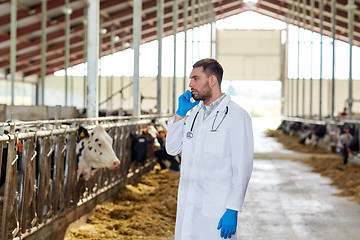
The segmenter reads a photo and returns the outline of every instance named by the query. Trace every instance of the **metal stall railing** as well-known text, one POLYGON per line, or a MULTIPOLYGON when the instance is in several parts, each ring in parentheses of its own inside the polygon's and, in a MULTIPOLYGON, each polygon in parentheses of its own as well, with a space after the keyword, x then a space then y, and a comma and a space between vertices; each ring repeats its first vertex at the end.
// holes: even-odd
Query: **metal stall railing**
MULTIPOLYGON (((112 117, 81 119, 4 123, 0 124, 0 163, 1 169, 0 178, 6 178, 3 185, 4 191, 2 205, 0 209, 1 219, 0 239, 52 239, 57 230, 64 234, 64 229, 60 230, 61 226, 65 228, 83 214, 89 212, 88 202, 92 202, 92 206, 105 200, 110 194, 101 195, 109 191, 114 195, 118 189, 126 183, 128 178, 135 174, 140 175, 154 165, 154 159, 138 169, 130 169, 131 161, 131 133, 136 134, 158 116, 141 116, 137 118, 125 117, 112 117), (120 161, 120 167, 114 170, 100 169, 87 181, 77 179, 76 137, 78 126, 83 125, 90 131, 98 124, 101 124, 113 139, 113 148, 120 161), (36 234, 41 230, 49 226, 52 235, 36 234)), ((57 239, 61 239, 58 235, 57 239)))

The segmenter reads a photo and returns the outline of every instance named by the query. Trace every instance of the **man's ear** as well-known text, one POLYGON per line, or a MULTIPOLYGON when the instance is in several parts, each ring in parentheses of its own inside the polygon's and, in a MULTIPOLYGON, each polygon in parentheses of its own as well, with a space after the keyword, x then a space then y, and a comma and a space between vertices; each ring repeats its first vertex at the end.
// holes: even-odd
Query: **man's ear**
POLYGON ((78 133, 78 137, 81 139, 86 138, 90 137, 89 136, 88 132, 84 127, 80 126, 77 132, 78 133))
POLYGON ((213 87, 217 84, 217 77, 216 79, 215 75, 211 75, 209 79, 210 81, 210 86, 213 87))

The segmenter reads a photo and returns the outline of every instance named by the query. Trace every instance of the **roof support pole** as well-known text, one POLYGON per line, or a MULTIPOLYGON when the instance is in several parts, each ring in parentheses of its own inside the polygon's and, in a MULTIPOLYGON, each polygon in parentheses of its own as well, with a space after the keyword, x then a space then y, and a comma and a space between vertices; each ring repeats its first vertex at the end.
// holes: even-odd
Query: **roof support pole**
POLYGON ((332 30, 332 71, 331 92, 331 121, 334 121, 335 101, 335 45, 336 25, 336 0, 331 0, 331 5, 332 19, 331 17, 332 26, 331 30, 332 30))
POLYGON ((25 82, 25 78, 23 75, 22 80, 22 86, 23 94, 22 92, 23 97, 23 101, 22 102, 24 106, 26 104, 25 95, 26 97, 26 92, 25 87, 26 89, 25 82))
POLYGON ((210 1, 207 1, 206 4, 205 8, 206 12, 206 24, 209 24, 210 30, 210 36, 209 43, 210 47, 209 51, 210 50, 208 55, 211 56, 211 29, 212 31, 211 27, 213 26, 211 24, 212 20, 211 22, 210 7, 210 1))
POLYGON ((44 105, 45 105, 44 91, 45 87, 46 66, 46 53, 47 45, 46 40, 47 42, 46 33, 47 13, 47 0, 42 0, 41 5, 42 10, 41 12, 42 16, 41 25, 41 104, 44 105))
POLYGON ((289 88, 288 69, 288 62, 289 42, 289 26, 288 17, 286 17, 286 28, 285 30, 286 38, 282 53, 282 62, 281 79, 282 83, 281 96, 281 115, 285 116, 289 114, 289 103, 288 98, 290 90, 289 88), (286 110, 285 108, 286 105, 286 110))
POLYGON ((188 16, 188 0, 184 0, 183 10, 184 22, 183 21, 184 32, 185 36, 184 34, 184 70, 183 87, 183 92, 187 91, 186 90, 186 84, 187 74, 186 70, 187 66, 187 34, 188 16))
MULTIPOLYGON (((295 95, 295 79, 291 79, 291 81, 289 81, 289 85, 291 82, 291 116, 294 116, 294 111, 295 95)), ((292 0, 291 11, 292 15, 291 17, 293 25, 295 25, 295 0, 292 0)))
POLYGON ((215 58, 215 33, 216 35, 215 22, 213 21, 211 22, 210 23, 210 30, 211 28, 210 35, 210 56, 211 58, 215 58))
POLYGON ((332 29, 331 27, 332 37, 332 70, 331 91, 331 113, 330 130, 331 128, 330 135, 330 142, 332 150, 334 148, 336 144, 335 129, 335 118, 334 114, 335 104, 335 45, 336 25, 336 0, 331 0, 331 13, 332 13, 331 17, 332 29))
POLYGON ((174 43, 174 47, 173 52, 174 50, 173 69, 173 97, 172 99, 173 111, 175 114, 176 108, 176 85, 176 67, 177 61, 176 63, 177 49, 177 36, 178 18, 178 5, 177 0, 173 0, 173 27, 172 25, 173 31, 174 43))
MULTIPOLYGON (((115 26, 113 25, 111 25, 111 47, 110 45, 111 51, 111 58, 113 59, 112 63, 116 62, 115 61, 114 57, 115 41, 115 26)), ((114 73, 114 69, 113 67, 111 71, 110 82, 110 86, 108 87, 109 91, 108 98, 114 94, 112 94, 113 90, 113 85, 114 73)), ((111 99, 109 101, 109 108, 112 112, 113 108, 113 97, 111 97, 111 99)))
POLYGON ((213 4, 212 1, 209 1, 209 7, 210 25, 211 30, 210 41, 210 54, 211 58, 215 58, 216 56, 215 57, 216 37, 216 24, 214 14, 213 4))
POLYGON ((133 114, 134 118, 139 116, 141 111, 140 108, 140 87, 139 70, 140 52, 141 32, 142 24, 141 26, 142 16, 141 14, 142 10, 142 0, 134 0, 133 3, 133 39, 134 59, 134 63, 133 86, 133 114))
MULTIPOLYGON (((41 92, 40 85, 41 80, 40 75, 37 80, 38 80, 35 85, 35 105, 38 105, 39 103, 40 97, 41 99, 40 94, 40 90, 41 92)), ((5 98, 4 97, 5 101, 4 103, 7 104, 8 98, 7 94, 8 92, 8 81, 6 78, 5 92, 5 96, 4 94, 5 98)))
POLYGON ((352 113, 353 95, 353 89, 352 70, 352 63, 353 43, 353 38, 354 24, 353 26, 354 18, 354 11, 356 7, 354 4, 354 0, 348 0, 348 6, 347 4, 348 14, 348 28, 349 48, 349 88, 348 105, 349 109, 348 110, 349 114, 348 115, 349 119, 352 119, 352 113))
POLYGON ((100 103, 103 100, 101 99, 102 93, 102 62, 101 58, 102 52, 102 46, 103 40, 102 35, 103 30, 102 23, 102 18, 100 15, 99 22, 99 33, 98 31, 99 37, 99 50, 98 48, 99 54, 99 64, 98 81, 98 91, 99 96, 98 98, 100 103))
POLYGON ((65 9, 63 9, 63 11, 65 15, 65 69, 65 106, 68 106, 68 76, 69 60, 69 56, 70 48, 69 50, 70 38, 69 40, 70 32, 70 16, 72 12, 72 11, 69 6, 69 0, 66 0, 65 3, 65 9))
POLYGON ((85 110, 86 106, 86 102, 87 84, 87 64, 86 66, 87 58, 87 27, 88 23, 87 19, 88 13, 88 8, 86 7, 84 8, 84 12, 83 29, 84 29, 83 34, 84 43, 83 44, 83 57, 84 67, 83 86, 83 107, 85 110))
MULTIPOLYGON (((121 89, 120 96, 120 107, 119 116, 123 116, 124 114, 124 77, 122 74, 120 81, 120 91, 121 89)), ((125 48, 126 41, 125 40, 125 32, 122 32, 121 35, 121 50, 123 51, 125 48)))
POLYGON ((313 66, 313 44, 314 26, 314 10, 315 0, 311 0, 310 4, 311 6, 310 14, 311 16, 311 42, 310 67, 310 100, 309 105, 310 103, 309 109, 309 113, 311 119, 313 116, 313 70, 312 72, 313 66))
POLYGON ((73 106, 74 106, 74 100, 73 102, 74 96, 74 82, 73 71, 73 67, 71 67, 70 83, 70 105, 73 106))
MULTIPOLYGON (((304 35, 302 43, 305 50, 306 47, 305 44, 305 38, 306 20, 306 14, 307 0, 303 0, 303 6, 302 10, 303 16, 303 28, 302 32, 304 35)), ((303 71, 302 84, 303 82, 302 91, 303 89, 302 98, 302 117, 305 118, 305 83, 305 74, 303 71)), ((306 69, 305 64, 305 63, 303 60, 303 67, 304 71, 306 69)), ((302 59, 304 60, 304 58, 302 59)))
POLYGON ((320 24, 320 68, 319 89, 319 119, 321 122, 322 118, 322 85, 323 87, 322 80, 323 62, 323 17, 324 8, 323 4, 323 0, 320 0, 319 3, 319 8, 320 14, 319 12, 320 24))
POLYGON ((297 18, 298 32, 298 41, 297 46, 298 44, 297 61, 297 71, 296 88, 296 115, 298 118, 299 114, 299 89, 300 63, 300 0, 297 0, 297 15, 296 20, 297 18))
POLYGON ((158 48, 158 65, 157 86, 157 113, 160 117, 161 113, 161 101, 162 91, 161 87, 162 83, 162 45, 163 31, 164 11, 164 0, 157 0, 157 28, 158 48))
POLYGON ((198 61, 201 57, 200 54, 200 39, 201 35, 200 31, 200 27, 202 20, 202 1, 204 0, 197 0, 198 2, 197 14, 198 16, 197 22, 198 38, 198 55, 197 59, 198 61))
POLYGON ((172 80, 172 77, 168 77, 167 79, 168 83, 167 96, 167 104, 168 102, 167 106, 168 104, 167 109, 167 113, 170 114, 171 112, 170 108, 171 110, 171 108, 170 104, 172 100, 170 99, 172 99, 171 84, 170 84, 172 80))
POLYGON ((11 84, 11 104, 14 105, 15 103, 15 83, 16 63, 16 47, 17 27, 17 0, 11 0, 11 12, 10 33, 10 64, 11 84))
POLYGON ((287 71, 288 65, 288 47, 289 41, 288 43, 289 18, 289 13, 290 11, 288 10, 285 16, 285 21, 286 25, 285 32, 285 44, 282 58, 281 59, 282 63, 282 67, 281 71, 282 77, 281 98, 281 115, 284 116, 289 116, 289 110, 288 112, 289 106, 288 102, 289 104, 288 98, 289 94, 288 73, 287 75, 288 69, 287 71))
POLYGON ((88 46, 87 44, 88 62, 87 72, 88 77, 87 86, 88 91, 87 98, 87 117, 91 118, 94 117, 98 117, 98 72, 99 50, 99 0, 88 0, 88 33, 87 40, 88 46))
POLYGON ((195 19, 195 0, 191 0, 191 21, 192 35, 191 40, 192 38, 192 43, 191 41, 192 47, 192 58, 191 56, 192 66, 194 63, 194 35, 195 19))

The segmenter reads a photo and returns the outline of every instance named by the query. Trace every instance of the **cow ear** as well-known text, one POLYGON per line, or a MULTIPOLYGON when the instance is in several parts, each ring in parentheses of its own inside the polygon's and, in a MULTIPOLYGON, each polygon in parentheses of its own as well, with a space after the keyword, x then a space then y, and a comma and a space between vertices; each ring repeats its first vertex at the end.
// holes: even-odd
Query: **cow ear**
POLYGON ((84 138, 88 138, 89 137, 89 133, 88 132, 84 127, 80 126, 78 130, 78 137, 82 139, 84 138))

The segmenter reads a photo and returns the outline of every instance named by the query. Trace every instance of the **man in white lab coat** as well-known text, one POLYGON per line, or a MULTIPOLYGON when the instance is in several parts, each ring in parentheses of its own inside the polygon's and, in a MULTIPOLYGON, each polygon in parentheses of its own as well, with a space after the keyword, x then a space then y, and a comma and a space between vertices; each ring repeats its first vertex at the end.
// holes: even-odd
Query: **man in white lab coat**
POLYGON ((178 193, 177 212, 175 232, 175 240, 203 240, 236 239, 237 213, 241 211, 248 183, 252 172, 253 160, 253 140, 251 119, 247 112, 231 100, 229 96, 221 92, 221 85, 223 70, 220 64, 214 59, 203 59, 194 64, 190 77, 190 89, 179 97, 179 106, 175 115, 168 120, 168 131, 166 139, 166 150, 171 155, 182 153, 182 158, 178 193), (192 109, 191 113, 186 117, 187 112, 192 109), (195 102, 190 101, 192 96, 195 102))

